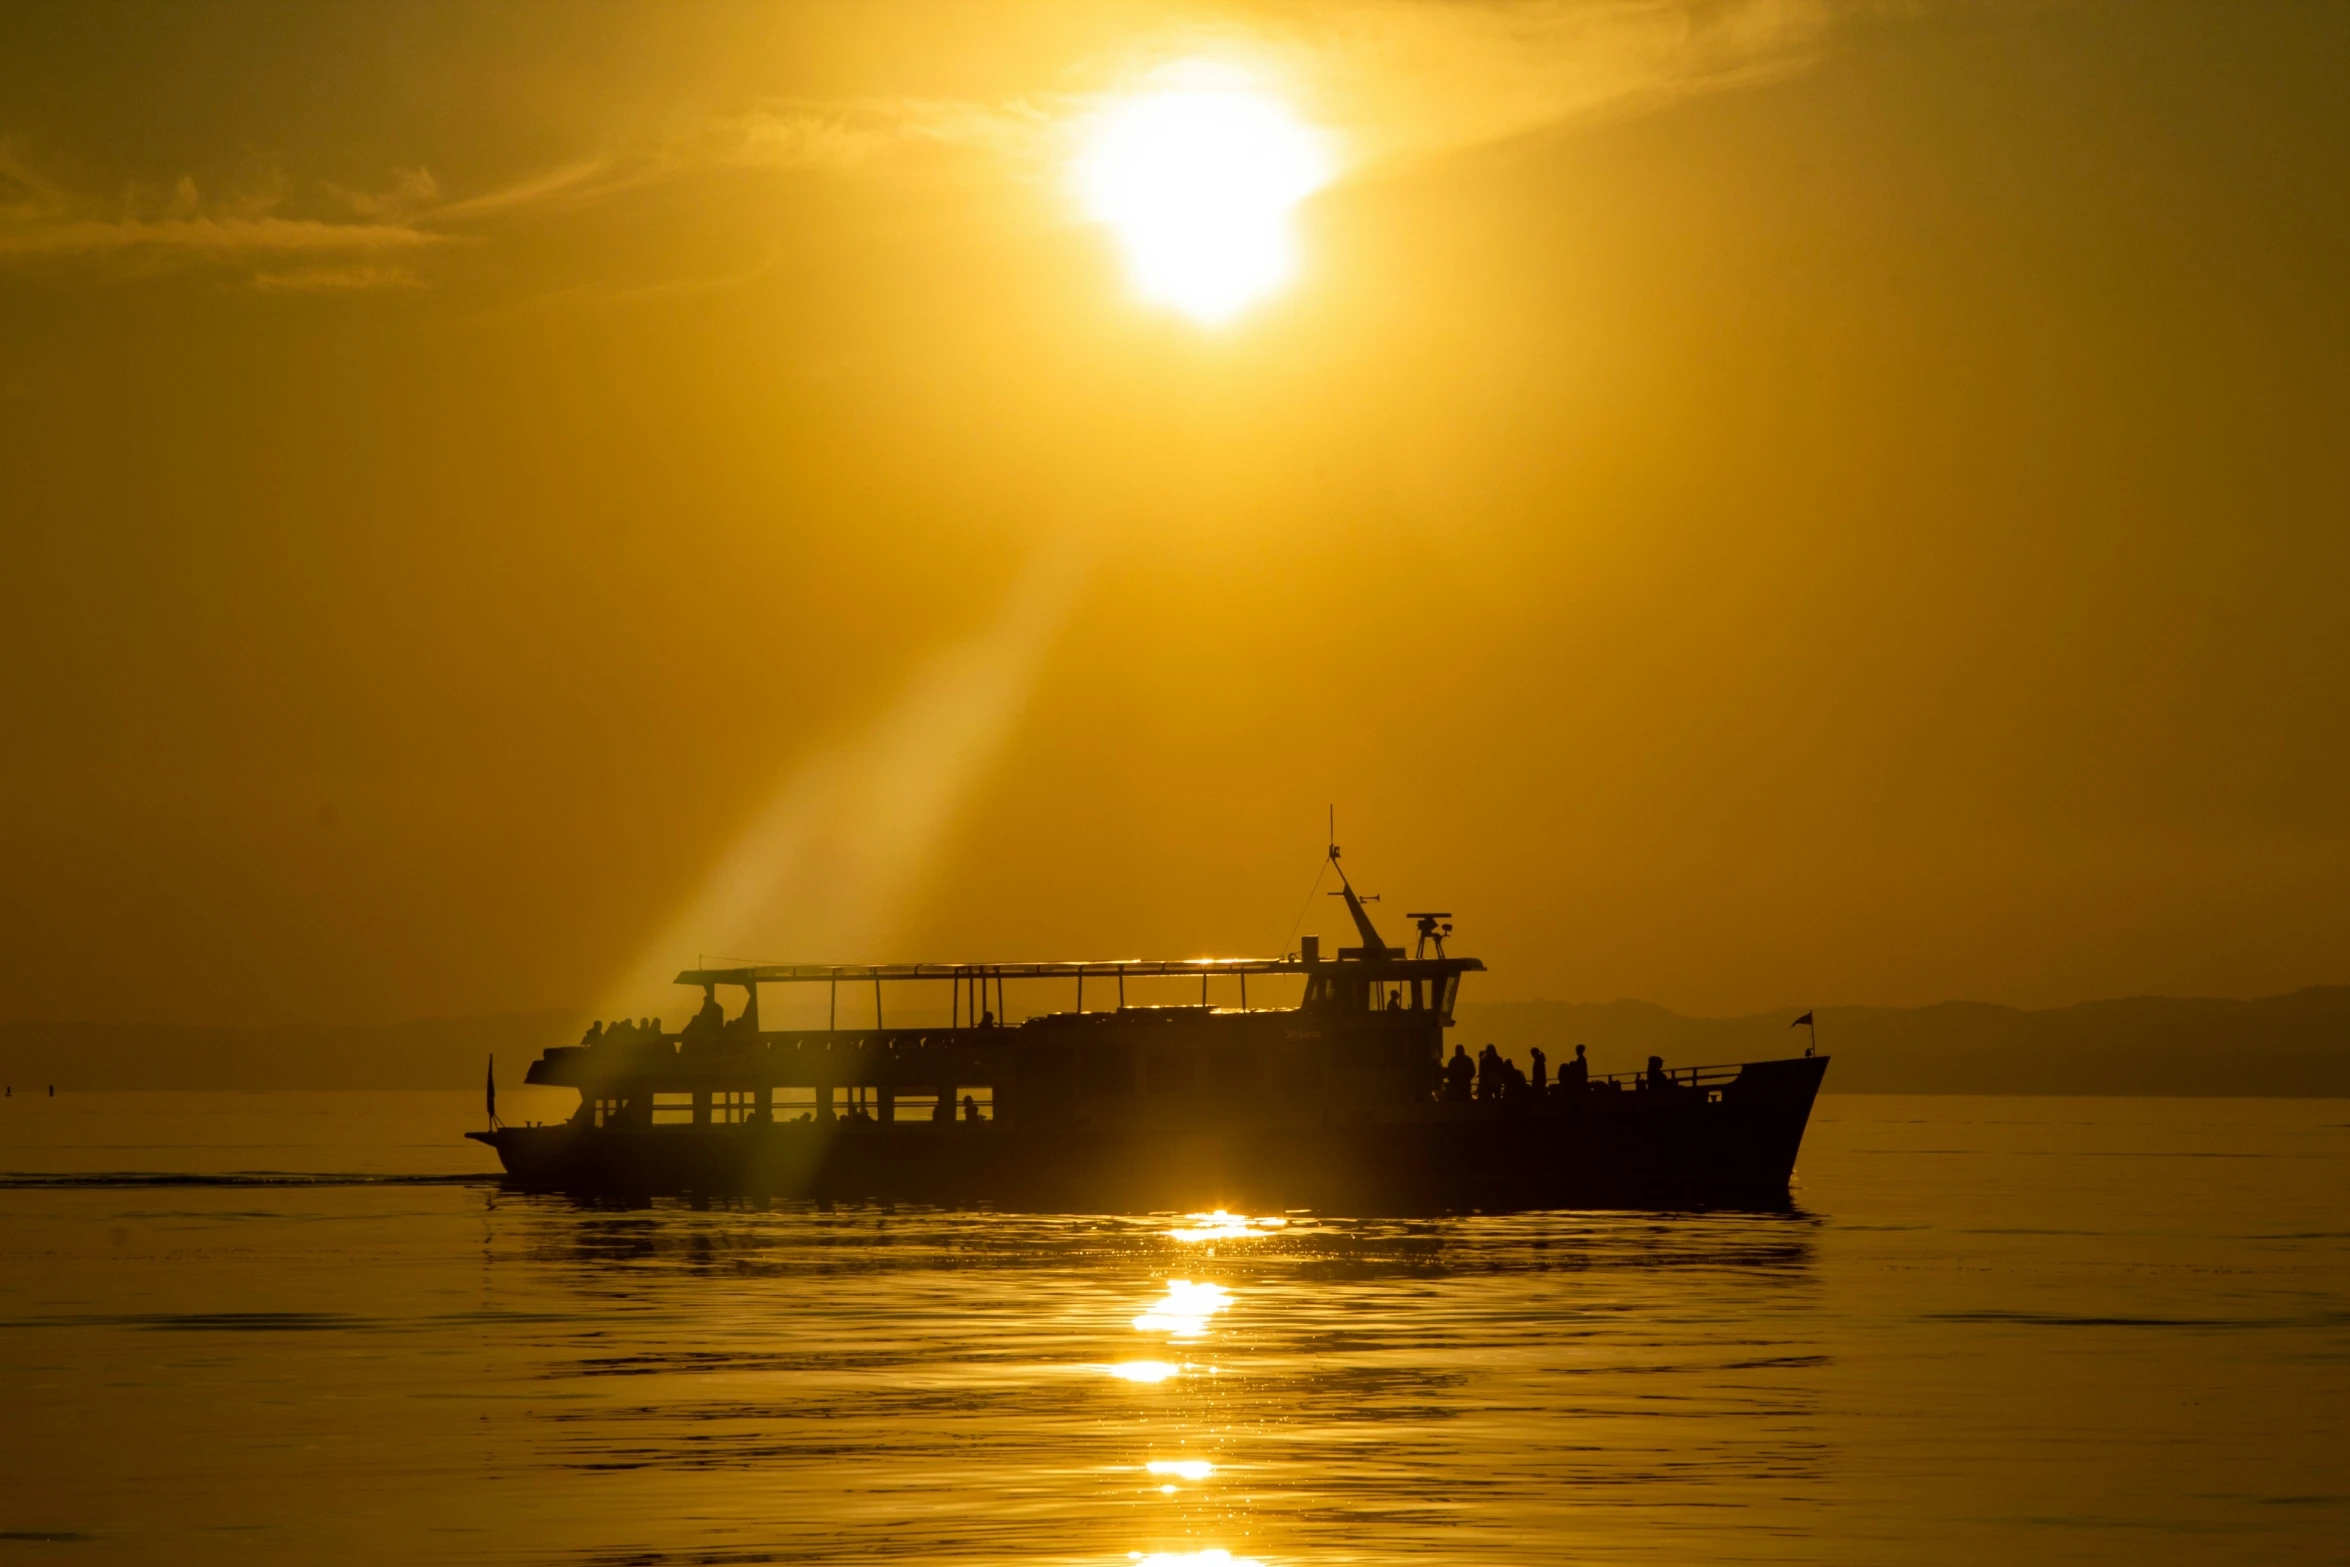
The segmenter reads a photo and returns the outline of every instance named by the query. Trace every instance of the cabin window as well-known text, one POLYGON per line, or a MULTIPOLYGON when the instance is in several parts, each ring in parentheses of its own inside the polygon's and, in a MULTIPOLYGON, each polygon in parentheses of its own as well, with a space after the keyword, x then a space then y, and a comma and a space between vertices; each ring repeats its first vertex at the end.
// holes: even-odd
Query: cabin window
POLYGON ((624 1107, 624 1101, 616 1098, 603 1098, 593 1101, 593 1124, 598 1128, 619 1123, 624 1107))
POLYGON ((712 1120, 714 1124, 742 1124, 751 1120, 756 1108, 756 1092, 750 1090, 716 1091, 712 1096, 712 1120))
POLYGON ((651 1122, 655 1125, 690 1125, 693 1121, 694 1096, 691 1092, 677 1093, 657 1093, 652 1095, 651 1122))

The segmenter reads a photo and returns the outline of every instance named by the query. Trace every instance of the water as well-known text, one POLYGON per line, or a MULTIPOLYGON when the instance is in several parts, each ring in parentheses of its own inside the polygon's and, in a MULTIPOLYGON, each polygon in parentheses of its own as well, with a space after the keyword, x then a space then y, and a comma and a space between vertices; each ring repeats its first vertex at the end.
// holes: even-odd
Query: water
POLYGON ((20 1095, 1 1108, 0 1257, 0 1560, 679 1563, 1161 1563, 1614 1562, 2350 1561, 2350 1106, 2340 1102, 1829 1097, 1813 1123, 1792 1215, 1477 1215, 1433 1222, 1012 1216, 881 1208, 603 1211, 501 1192, 457 1133, 477 1116, 469 1095, 20 1095))

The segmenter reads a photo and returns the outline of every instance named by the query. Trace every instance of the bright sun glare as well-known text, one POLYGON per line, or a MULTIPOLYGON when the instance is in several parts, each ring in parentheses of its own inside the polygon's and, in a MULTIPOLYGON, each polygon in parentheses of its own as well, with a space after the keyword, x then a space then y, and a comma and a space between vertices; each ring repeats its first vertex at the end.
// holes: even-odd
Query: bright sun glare
POLYGON ((1138 292, 1208 325, 1221 324, 1287 281, 1297 268, 1291 209, 1329 180, 1332 170, 1322 136, 1293 117, 1279 100, 1252 87, 1194 69, 1110 105, 1094 123, 1075 167, 1078 190, 1089 212, 1116 231, 1138 292))
POLYGON ((1198 1338, 1205 1332, 1209 1318, 1229 1308, 1231 1301, 1229 1293, 1223 1286, 1213 1283, 1197 1283, 1179 1279, 1169 1280, 1166 1294, 1133 1319, 1133 1326, 1139 1331, 1163 1331, 1178 1339, 1198 1338))

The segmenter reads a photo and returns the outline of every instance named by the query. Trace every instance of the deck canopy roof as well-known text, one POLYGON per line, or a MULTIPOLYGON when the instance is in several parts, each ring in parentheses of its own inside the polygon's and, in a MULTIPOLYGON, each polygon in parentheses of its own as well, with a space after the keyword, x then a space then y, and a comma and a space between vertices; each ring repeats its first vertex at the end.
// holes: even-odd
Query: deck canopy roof
POLYGON ((675 983, 692 986, 916 980, 1182 976, 1289 974, 1374 969, 1383 975, 1405 976, 1482 971, 1485 965, 1473 958, 1323 959, 1310 964, 1298 957, 1256 958, 1141 959, 986 963, 926 963, 866 965, 764 964, 724 968, 696 968, 679 972, 675 983))

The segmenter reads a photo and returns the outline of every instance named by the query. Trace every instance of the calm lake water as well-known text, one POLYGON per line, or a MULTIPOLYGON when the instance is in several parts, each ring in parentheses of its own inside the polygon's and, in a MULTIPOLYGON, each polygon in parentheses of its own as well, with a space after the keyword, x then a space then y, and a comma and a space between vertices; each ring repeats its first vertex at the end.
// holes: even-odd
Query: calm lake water
POLYGON ((1813 1122, 1792 1215, 1548 1213, 1389 1223, 1323 1216, 1034 1217, 880 1208, 601 1212, 501 1191, 459 1132, 479 1119, 469 1094, 23 1095, 1 1105, 0 1268, 0 1558, 152 1562, 1039 1563, 1730 1562, 2350 1562, 2350 1103, 1828 1097, 1813 1122))

